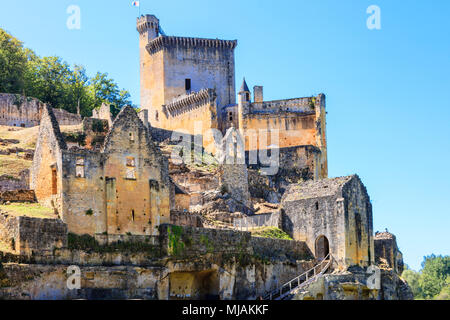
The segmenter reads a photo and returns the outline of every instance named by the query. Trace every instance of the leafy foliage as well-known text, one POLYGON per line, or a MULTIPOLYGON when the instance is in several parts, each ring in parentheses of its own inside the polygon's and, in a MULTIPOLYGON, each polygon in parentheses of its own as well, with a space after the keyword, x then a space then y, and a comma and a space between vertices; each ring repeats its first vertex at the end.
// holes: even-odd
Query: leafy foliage
POLYGON ((441 299, 446 300, 450 299, 450 256, 443 256, 441 255, 437 256, 433 254, 425 257, 422 263, 422 268, 418 273, 408 268, 403 272, 402 277, 407 281, 411 288, 416 299, 441 299))
POLYGON ((103 103, 111 104, 112 116, 116 116, 122 107, 131 104, 129 91, 121 90, 113 79, 109 78, 107 73, 97 72, 94 77, 89 77, 85 68, 80 65, 71 66, 58 57, 40 57, 30 50, 23 47, 23 43, 4 30, 0 28, 0 92, 18 94, 36 98, 50 105, 54 108, 61 108, 73 113, 80 111, 81 116, 91 116, 94 108, 98 107, 103 103))
POLYGON ((289 240, 293 240, 289 235, 280 229, 276 227, 261 227, 263 228, 258 228, 252 231, 252 236, 259 237, 275 239, 289 240))

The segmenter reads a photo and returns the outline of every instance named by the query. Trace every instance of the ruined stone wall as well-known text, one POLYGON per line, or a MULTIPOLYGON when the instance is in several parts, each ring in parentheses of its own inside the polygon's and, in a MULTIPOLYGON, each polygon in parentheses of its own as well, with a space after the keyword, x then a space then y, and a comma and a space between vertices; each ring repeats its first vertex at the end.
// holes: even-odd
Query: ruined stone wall
POLYGON ((106 186, 103 169, 101 162, 101 154, 87 151, 71 152, 63 150, 62 155, 62 161, 63 165, 62 172, 64 179, 62 193, 62 219, 68 226, 69 232, 80 234, 89 234, 102 233, 107 231, 106 220, 105 190, 106 186), (81 176, 77 176, 77 167, 85 173, 81 176), (77 166, 77 163, 82 164, 77 166))
MULTIPOLYGON (((328 178, 326 129, 325 95, 321 94, 316 97, 271 101, 259 103, 241 103, 238 113, 239 121, 239 128, 245 137, 245 150, 268 149, 268 146, 274 145, 280 148, 286 148, 310 145, 320 149, 320 155, 316 164, 315 175, 321 178, 328 178), (278 135, 272 136, 272 132, 278 131, 278 135)), ((232 123, 227 119, 224 127, 230 127, 234 120, 234 115, 232 123)))
POLYGON ((105 120, 107 121, 109 126, 111 126, 113 121, 112 118, 111 112, 111 108, 109 104, 103 103, 102 103, 101 107, 94 109, 93 108, 93 113, 92 118, 105 120))
POLYGON ((337 195, 332 195, 315 198, 310 198, 299 201, 287 202, 283 201, 284 214, 282 220, 283 230, 292 236, 294 240, 305 241, 310 249, 317 258, 318 250, 316 247, 316 242, 320 236, 325 236, 329 242, 329 250, 331 253, 340 264, 345 264, 345 236, 346 232, 344 218, 342 213, 337 205, 337 200, 341 198, 337 195), (319 205, 317 210, 316 202, 319 205))
MULTIPOLYGON (((32 170, 33 184, 39 202, 56 209, 72 233, 93 235, 97 233, 121 234, 128 233, 147 235, 155 234, 160 223, 170 222, 169 186, 168 165, 160 150, 151 140, 148 130, 131 107, 125 107, 121 111, 107 134, 101 150, 95 151, 75 149, 67 152, 67 147, 53 113, 48 108, 43 116, 32 170)), ((88 136, 99 135, 103 136, 108 125, 106 120, 88 119, 82 123, 88 136)))
POLYGON ((190 211, 191 197, 189 194, 176 194, 175 197, 175 208, 176 210, 185 211, 190 211))
POLYGON ((190 213, 183 211, 177 211, 172 210, 171 213, 171 219, 170 223, 174 225, 181 226, 195 227, 202 228, 203 226, 201 219, 199 215, 190 213))
POLYGON ((281 148, 304 145, 316 145, 315 127, 315 114, 281 113, 253 113, 245 116, 244 121, 244 127, 246 134, 246 150, 264 149, 273 144, 281 147, 281 148), (278 130, 279 134, 279 141, 271 141, 271 135, 269 130, 278 130), (267 136, 265 140, 260 138, 261 130, 267 136), (255 137, 259 138, 258 139, 257 145, 255 137))
MULTIPOLYGON (((283 148, 279 150, 279 164, 276 171, 269 175, 261 175, 261 169, 268 168, 268 165, 261 163, 258 157, 258 163, 249 166, 249 190, 252 197, 262 198, 271 203, 279 203, 282 196, 290 184, 302 181, 315 180, 322 178, 320 174, 320 164, 321 152, 317 147, 309 146, 299 146, 297 147, 283 148)), ((250 164, 249 152, 246 152, 246 162, 250 164)), ((264 149, 262 152, 266 152, 264 149)))
POLYGON ((22 190, 26 190, 30 188, 30 172, 28 169, 24 169, 19 175, 19 177, 13 177, 9 175, 4 175, 0 176, 0 193, 1 191, 22 190))
POLYGON ((346 213, 346 262, 348 265, 355 264, 363 266, 369 266, 375 261, 373 233, 372 206, 366 189, 357 176, 356 176, 342 187, 342 194, 344 201, 344 209, 346 213))
POLYGON ((55 248, 67 247, 67 227, 60 219, 43 219, 20 216, 13 216, 6 213, 0 213, 0 241, 8 246, 11 252, 21 255, 30 256, 38 255, 45 256, 52 255, 55 248))
POLYGON ((253 249, 253 252, 258 255, 264 257, 281 257, 283 256, 293 260, 310 260, 314 258, 313 254, 305 242, 301 241, 297 241, 278 239, 274 239, 258 237, 251 237, 250 244, 253 249))
POLYGON ((63 175, 62 174, 62 162, 61 151, 68 148, 60 131, 58 123, 52 109, 44 105, 39 131, 31 172, 30 188, 34 190, 37 198, 40 203, 48 207, 54 208, 58 212, 62 212, 61 201, 61 195, 63 175))
MULTIPOLYGON (((84 139, 79 147, 90 150, 100 151, 104 143, 105 139, 110 127, 108 120, 104 119, 90 118, 84 118, 82 122, 82 131, 80 133, 84 139)), ((68 140, 66 137, 66 141, 68 140)))
POLYGON ((18 217, 12 216, 2 212, 0 212, 0 245, 2 245, 2 251, 6 250, 13 253, 19 253, 19 249, 20 247, 18 242, 19 240, 19 221, 18 217))
POLYGON ((404 269, 403 256, 398 247, 397 244, 395 235, 387 232, 383 232, 379 233, 375 233, 374 242, 375 262, 379 265, 389 268, 393 269, 397 273, 401 275, 404 269))
POLYGON ((58 219, 42 219, 20 216, 22 217, 18 217, 19 221, 19 242, 20 254, 25 255, 32 255, 36 254, 45 255, 51 255, 55 248, 67 247, 67 225, 58 219))
POLYGON ((8 191, 0 191, 0 205, 1 203, 10 202, 19 202, 23 203, 25 202, 32 203, 36 202, 36 197, 34 191, 35 190, 10 190, 8 191))
POLYGON ((223 192, 229 193, 233 199, 250 208, 252 207, 248 184, 248 172, 247 165, 245 162, 245 153, 242 147, 242 137, 239 131, 234 128, 230 128, 227 132, 221 143, 220 152, 218 156, 220 164, 219 169, 219 182, 223 192))
POLYGON ((167 159, 163 157, 160 150, 151 140, 147 129, 131 107, 127 107, 118 115, 105 142, 103 153, 105 158, 104 167, 104 176, 110 180, 106 190, 108 234, 132 232, 134 234, 157 234, 159 223, 166 223, 170 221, 170 184, 167 159))
POLYGON ((0 94, 0 125, 14 126, 19 127, 31 127, 39 125, 40 117, 42 109, 42 103, 36 99, 29 98, 25 98, 21 95, 7 94, 0 94))
POLYGON ((210 253, 219 254, 240 254, 253 255, 262 258, 278 258, 296 260, 308 260, 312 259, 312 254, 305 242, 287 240, 252 237, 250 232, 227 230, 197 228, 184 226, 162 225, 160 235, 162 251, 172 256, 182 258, 210 253))
MULTIPOLYGON (((39 125, 43 107, 43 103, 36 99, 13 94, 0 94, 0 125, 23 127, 31 127, 39 125)), ((76 125, 81 123, 81 117, 61 109, 53 109, 56 117, 61 125, 76 125)))
POLYGON ((77 114, 71 113, 63 109, 53 109, 53 111, 58 122, 61 126, 75 125, 79 125, 82 121, 81 116, 77 114))
MULTIPOLYGON (((161 250, 138 250, 139 243, 120 249, 96 248, 86 251, 75 249, 54 249, 51 255, 24 256, 19 259, 7 254, 0 254, 4 267, 6 277, 3 281, 4 287, 0 289, 0 299, 73 299, 77 298, 126 299, 193 299, 213 297, 225 300, 232 299, 255 299, 311 268, 316 263, 304 254, 307 249, 304 244, 274 239, 252 239, 250 233, 163 225, 160 235, 147 243, 153 246, 158 237, 161 250), (68 292, 67 287, 67 268, 71 265, 78 265, 81 270, 81 289, 68 292), (22 264, 14 264, 18 260, 22 264)), ((109 243, 112 239, 128 241, 139 236, 97 235, 96 239, 103 238, 102 243, 109 243)))
POLYGON ((406 282, 393 272, 388 270, 381 270, 380 281, 380 289, 373 289, 369 284, 369 278, 372 273, 365 273, 363 269, 352 273, 348 272, 339 274, 327 274, 313 282, 294 295, 293 300, 413 300, 413 294, 406 282))

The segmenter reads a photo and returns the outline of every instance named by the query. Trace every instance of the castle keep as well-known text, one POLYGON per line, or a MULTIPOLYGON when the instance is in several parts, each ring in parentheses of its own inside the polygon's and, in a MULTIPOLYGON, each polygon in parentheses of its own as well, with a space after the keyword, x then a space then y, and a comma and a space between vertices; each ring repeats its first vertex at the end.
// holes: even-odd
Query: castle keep
POLYGON ((328 174, 327 155, 325 96, 311 97, 272 101, 263 101, 263 86, 255 86, 253 102, 245 78, 238 94, 238 101, 236 105, 235 72, 235 63, 234 50, 237 45, 237 40, 225 40, 167 36, 160 33, 159 20, 154 15, 145 15, 137 19, 137 29, 139 33, 141 92, 141 105, 143 109, 148 110, 149 120, 153 127, 173 131, 183 130, 193 135, 202 134, 203 144, 207 150, 214 153, 216 149, 210 129, 219 129, 224 136, 229 127, 237 127, 245 138, 245 150, 267 149, 274 145, 282 150, 289 147, 304 149, 307 145, 317 147, 321 155, 315 159, 315 178, 326 178, 328 174), (275 142, 264 138, 275 130, 279 132, 279 139, 275 142))
MULTIPOLYGON (((92 117, 67 116, 35 100, 17 101, 18 96, 0 95, 0 124, 17 137, 28 135, 39 124, 34 150, 26 150, 30 166, 29 190, 20 190, 29 183, 0 184, 0 299, 157 299, 172 300, 195 299, 291 299, 297 300, 394 299, 411 299, 411 291, 400 275, 403 269, 402 255, 392 233, 373 233, 373 214, 369 194, 358 175, 328 178, 325 95, 272 101, 264 101, 263 86, 255 86, 252 93, 245 79, 237 93, 235 86, 235 49, 238 41, 168 36, 162 34, 159 21, 153 14, 138 17, 141 87, 141 111, 127 106, 114 118, 107 103, 94 109, 92 117), (67 285, 67 266, 78 265, 82 273, 81 290, 71 290, 67 285), (378 283, 371 283, 374 265, 378 266, 378 283), (26 206, 39 212, 22 212, 20 206, 26 206), (191 140, 177 139, 186 132, 191 140), (189 152, 179 146, 187 143, 189 152), (269 172, 273 164, 277 170, 269 172)), ((3 148, 22 141, 10 138, 0 140, 0 157, 8 157, 8 162, 21 160, 18 148, 3 148)))

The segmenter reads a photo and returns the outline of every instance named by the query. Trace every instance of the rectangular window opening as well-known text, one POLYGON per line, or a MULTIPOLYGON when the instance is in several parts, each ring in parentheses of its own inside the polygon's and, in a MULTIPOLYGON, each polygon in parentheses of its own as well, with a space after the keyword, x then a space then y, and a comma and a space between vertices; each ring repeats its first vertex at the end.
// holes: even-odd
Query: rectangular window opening
POLYGON ((85 174, 84 159, 82 158, 77 158, 76 163, 76 177, 79 178, 85 178, 85 174))
POLYGON ((191 79, 185 79, 185 89, 187 93, 190 93, 191 89, 191 79))
POLYGON ((126 179, 132 180, 136 180, 136 165, 135 158, 133 157, 127 157, 126 160, 126 179))

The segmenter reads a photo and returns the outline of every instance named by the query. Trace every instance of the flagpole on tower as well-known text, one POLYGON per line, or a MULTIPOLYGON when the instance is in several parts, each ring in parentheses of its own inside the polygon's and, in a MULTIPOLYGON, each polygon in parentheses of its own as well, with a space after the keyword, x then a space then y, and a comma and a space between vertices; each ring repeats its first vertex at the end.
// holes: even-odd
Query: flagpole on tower
POLYGON ((141 15, 140 1, 133 1, 132 3, 132 7, 133 6, 140 8, 138 9, 139 11, 139 18, 141 15))

